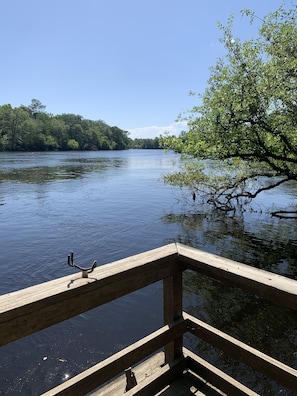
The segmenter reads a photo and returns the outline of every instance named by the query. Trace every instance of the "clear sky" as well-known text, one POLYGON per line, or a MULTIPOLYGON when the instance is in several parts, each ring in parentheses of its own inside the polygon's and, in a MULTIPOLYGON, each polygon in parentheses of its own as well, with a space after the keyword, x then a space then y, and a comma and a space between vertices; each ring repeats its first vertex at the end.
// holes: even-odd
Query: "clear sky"
POLYGON ((260 18, 284 4, 291 5, 290 1, 274 0, 82 0, 0 0, 0 47, 1 51, 0 76, 0 105, 9 103, 14 107, 30 104, 33 98, 40 100, 46 107, 46 111, 53 114, 69 113, 78 114, 88 119, 103 120, 108 124, 131 132, 131 138, 158 136, 166 130, 176 134, 182 126, 175 124, 175 120, 180 113, 198 103, 198 98, 188 96, 190 90, 203 94, 209 75, 209 69, 224 52, 219 40, 221 33, 216 24, 216 20, 225 24, 229 15, 233 12, 238 16, 237 37, 253 37, 256 33, 240 15, 240 9, 253 9, 260 18))

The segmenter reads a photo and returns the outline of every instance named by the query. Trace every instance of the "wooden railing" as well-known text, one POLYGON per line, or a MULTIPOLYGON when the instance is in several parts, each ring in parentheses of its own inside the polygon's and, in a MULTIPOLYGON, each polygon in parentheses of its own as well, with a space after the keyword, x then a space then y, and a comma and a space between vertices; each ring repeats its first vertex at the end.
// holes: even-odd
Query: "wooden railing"
POLYGON ((78 273, 8 294, 0 297, 0 346, 2 346, 82 313, 158 281, 163 280, 164 326, 148 336, 47 392, 46 395, 84 395, 105 383, 163 347, 165 354, 165 362, 157 373, 125 394, 152 395, 174 379, 179 374, 188 368, 198 373, 204 379, 228 394, 241 395, 251 395, 255 393, 183 347, 183 334, 189 332, 222 350, 239 361, 243 362, 297 393, 297 371, 211 326, 184 312, 182 305, 182 272, 189 269, 260 296, 274 303, 297 311, 297 281, 226 259, 192 248, 179 244, 172 244, 96 268, 88 278, 84 278, 78 273))

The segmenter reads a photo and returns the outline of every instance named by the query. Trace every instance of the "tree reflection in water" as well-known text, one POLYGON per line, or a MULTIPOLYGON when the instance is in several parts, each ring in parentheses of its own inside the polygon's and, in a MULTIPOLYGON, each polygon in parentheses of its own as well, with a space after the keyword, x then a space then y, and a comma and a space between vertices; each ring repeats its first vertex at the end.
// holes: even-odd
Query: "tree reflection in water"
MULTIPOLYGON (((271 356, 297 369, 297 312, 287 310, 265 301, 261 298, 247 293, 190 271, 186 271, 184 275, 184 309, 191 314, 271 356)), ((189 212, 180 215, 170 214, 163 217, 164 223, 176 223, 179 227, 180 231, 175 240, 170 240, 166 242, 180 242, 239 262, 287 276, 291 278, 296 278, 297 270, 297 262, 296 251, 297 241, 293 238, 296 234, 296 220, 282 220, 263 215, 251 213, 235 217, 231 217, 216 213, 202 213, 194 214, 189 212)), ((279 392, 283 395, 294 395, 288 390, 282 389, 282 387, 258 373, 243 364, 239 364, 225 354, 206 343, 189 335, 186 340, 187 346, 209 361, 214 363, 222 369, 262 395, 273 395, 279 392)))

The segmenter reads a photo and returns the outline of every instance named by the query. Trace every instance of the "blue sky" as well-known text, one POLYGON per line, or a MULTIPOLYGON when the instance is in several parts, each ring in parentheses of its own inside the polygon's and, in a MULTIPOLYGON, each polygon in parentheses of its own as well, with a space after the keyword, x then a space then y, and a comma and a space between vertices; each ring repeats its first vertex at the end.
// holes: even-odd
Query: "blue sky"
POLYGON ((132 137, 154 137, 167 130, 174 134, 184 128, 174 122, 178 115, 199 102, 198 98, 189 96, 190 90, 203 94, 209 75, 209 69, 224 52, 219 40, 221 33, 217 27, 216 20, 225 24, 229 15, 234 11, 237 16, 236 35, 240 37, 253 37, 256 32, 249 25, 246 19, 241 20, 240 9, 251 8, 261 18, 284 3, 280 0, 132 0, 0 0, 0 48, 1 52, 0 75, 0 105, 10 103, 13 107, 30 104, 33 97, 39 100, 46 106, 46 111, 53 114, 70 113, 79 114, 85 118, 95 120, 103 120, 108 124, 130 131, 132 137))

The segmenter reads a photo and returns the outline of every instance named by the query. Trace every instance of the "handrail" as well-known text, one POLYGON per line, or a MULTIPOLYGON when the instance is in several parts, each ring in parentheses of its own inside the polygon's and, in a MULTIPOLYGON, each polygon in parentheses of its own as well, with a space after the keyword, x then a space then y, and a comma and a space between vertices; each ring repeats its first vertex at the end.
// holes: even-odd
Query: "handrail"
MULTIPOLYGON (((238 287, 290 309, 297 310, 297 281, 208 253, 180 244, 170 244, 168 245, 96 268, 88 278, 83 278, 78 274, 68 276, 11 293, 0 296, 0 346, 4 345, 106 303, 163 279, 164 328, 136 343, 132 349, 128 348, 103 363, 101 363, 61 385, 62 394, 71 394, 68 390, 75 384, 82 394, 86 390, 98 385, 122 371, 126 365, 133 364, 164 345, 166 363, 181 360, 184 354, 183 335, 187 330, 236 357, 240 356, 246 363, 277 380, 297 393, 297 371, 261 353, 183 312, 182 307, 182 271, 189 269, 238 287), (94 381, 94 376, 99 370, 101 376, 94 381), (175 327, 170 327, 173 322, 175 327)), ((247 394, 243 386, 243 394, 247 394)))
POLYGON ((77 274, 64 277, 0 296, 0 346, 19 339, 82 313, 170 276, 175 272, 179 271, 179 267, 175 245, 171 244, 157 249, 101 266, 95 269, 90 277, 84 278, 77 274))
POLYGON ((177 249, 180 263, 184 265, 184 269, 189 269, 216 279, 229 285, 236 286, 246 291, 264 298, 276 304, 293 310, 297 310, 297 282, 292 279, 247 265, 190 247, 181 244, 177 244, 177 249))

